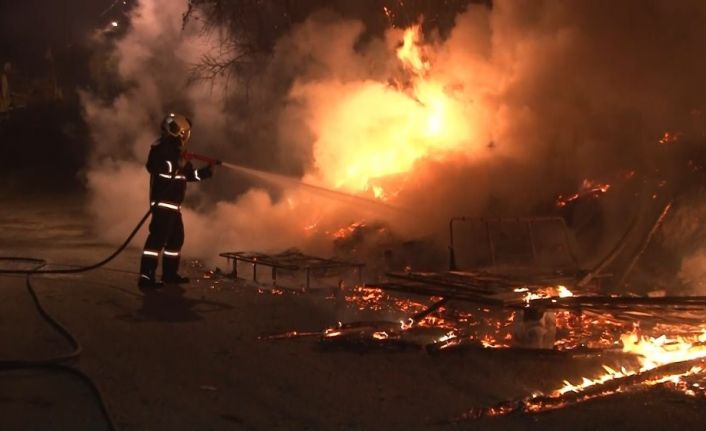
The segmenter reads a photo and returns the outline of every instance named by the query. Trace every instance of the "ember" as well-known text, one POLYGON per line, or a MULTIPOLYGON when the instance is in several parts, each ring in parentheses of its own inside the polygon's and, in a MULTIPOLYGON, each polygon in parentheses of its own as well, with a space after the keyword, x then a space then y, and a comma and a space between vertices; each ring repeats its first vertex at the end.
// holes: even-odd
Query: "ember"
POLYGON ((678 142, 682 136, 682 133, 678 132, 670 132, 668 131, 664 133, 664 134, 658 141, 660 145, 666 145, 673 144, 678 142))
POLYGON ((605 184, 596 182, 592 180, 584 179, 578 191, 571 195, 567 196, 559 195, 555 203, 556 207, 561 208, 581 198, 589 196, 594 197, 594 198, 606 192, 610 189, 611 185, 606 183, 605 184))
POLYGON ((691 340, 679 338, 670 340, 663 336, 656 339, 640 336, 635 333, 627 334, 622 337, 623 351, 637 356, 641 366, 635 369, 622 367, 619 371, 604 364, 604 374, 591 379, 585 377, 580 383, 574 384, 566 381, 564 386, 546 395, 540 393, 521 400, 505 402, 489 408, 474 409, 463 415, 461 419, 475 419, 500 416, 514 412, 535 413, 559 408, 620 392, 633 391, 660 384, 688 395, 704 394, 703 386, 699 382, 706 378, 706 361, 705 330, 702 335, 691 340))
MULTIPOLYGON (((433 354, 462 349, 519 349, 557 354, 603 356, 620 354, 622 359, 619 367, 605 362, 599 375, 585 377, 579 381, 565 381, 563 386, 546 393, 536 393, 528 397, 501 403, 493 407, 472 409, 460 419, 500 416, 513 412, 538 413, 621 392, 634 391, 659 385, 690 394, 702 394, 706 367, 706 298, 656 296, 606 295, 589 282, 599 271, 590 271, 588 277, 564 264, 561 271, 538 268, 528 270, 520 266, 500 271, 481 269, 470 271, 416 272, 409 268, 402 272, 387 272, 388 281, 365 286, 359 285, 345 291, 343 298, 347 307, 357 312, 383 314, 390 319, 340 323, 317 333, 323 344, 339 347, 372 348, 422 348, 433 354)), ((538 222, 549 222, 560 233, 566 226, 551 219, 514 219, 514 223, 522 223, 532 232, 538 222)), ((541 238, 530 235, 532 253, 527 257, 535 261, 542 246, 541 238)), ((466 222, 475 220, 464 217, 451 219, 450 228, 452 256, 459 243, 454 241, 454 222, 466 222)), ((502 258, 493 244, 494 235, 487 235, 490 247, 480 247, 493 252, 493 262, 502 258)), ((291 331, 268 339, 285 339, 313 334, 291 331)), ((657 229, 668 212, 663 211, 648 237, 657 229)), ((569 248, 564 248, 563 253, 573 256, 569 248)), ((486 232, 491 224, 485 220, 486 232)))

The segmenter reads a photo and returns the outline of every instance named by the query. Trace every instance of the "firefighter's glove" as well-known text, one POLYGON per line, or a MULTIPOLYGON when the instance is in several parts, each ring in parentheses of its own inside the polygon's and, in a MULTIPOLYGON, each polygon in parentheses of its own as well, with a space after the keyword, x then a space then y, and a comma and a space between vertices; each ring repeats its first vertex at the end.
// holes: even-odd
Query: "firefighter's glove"
POLYGON ((213 176, 213 171, 211 166, 209 165, 198 170, 198 174, 199 178, 204 179, 205 179, 209 178, 213 176))

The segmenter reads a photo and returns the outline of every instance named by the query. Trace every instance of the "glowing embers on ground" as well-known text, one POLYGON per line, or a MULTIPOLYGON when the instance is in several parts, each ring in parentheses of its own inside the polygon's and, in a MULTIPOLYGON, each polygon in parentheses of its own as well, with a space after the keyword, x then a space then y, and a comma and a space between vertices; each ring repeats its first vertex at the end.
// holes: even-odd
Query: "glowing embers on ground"
MULTIPOLYGON (((624 378, 637 375, 670 364, 696 360, 706 357, 706 329, 702 335, 690 338, 678 337, 671 339, 664 335, 656 338, 640 335, 636 332, 621 335, 622 352, 637 355, 640 365, 638 369, 627 369, 623 366, 619 371, 603 364, 605 373, 593 379, 585 378, 579 383, 573 384, 565 380, 563 387, 550 394, 555 397, 570 392, 580 392, 596 385, 603 385, 611 380, 624 378)), ((681 377, 690 375, 702 371, 701 367, 694 365, 684 372, 659 376, 659 375, 647 379, 644 383, 660 383, 668 381, 676 382, 681 377)))
POLYGON ((547 394, 538 393, 522 399, 503 402, 489 408, 475 408, 463 415, 460 419, 475 419, 500 416, 515 412, 536 413, 560 408, 601 397, 640 390, 658 385, 679 391, 688 396, 706 396, 704 385, 706 378, 706 328, 700 335, 689 337, 678 337, 670 338, 664 335, 656 338, 641 335, 636 331, 621 336, 622 352, 637 357, 637 365, 623 366, 618 369, 603 364, 603 373, 593 378, 584 377, 581 382, 573 383, 565 381, 563 386, 547 394))
MULTIPOLYGON (((500 403, 492 407, 474 408, 457 419, 462 420, 501 416, 512 412, 535 413, 557 409, 597 398, 659 386, 693 396, 706 396, 706 327, 703 310, 694 308, 678 308, 667 313, 664 309, 640 307, 640 309, 561 311, 552 311, 556 327, 556 339, 552 349, 522 349, 518 351, 574 357, 589 357, 604 363, 598 374, 569 379, 555 389, 500 403)), ((438 297, 409 299, 379 289, 357 286, 340 296, 347 308, 371 316, 384 316, 384 320, 373 319, 339 324, 322 331, 304 333, 294 331, 265 338, 270 340, 310 336, 316 337, 325 345, 346 348, 382 349, 399 348, 424 348, 431 354, 468 347, 472 349, 505 349, 516 346, 512 329, 525 311, 451 303, 438 297)), ((540 298, 570 297, 570 290, 562 286, 549 286, 531 293, 540 298)))
POLYGON ((357 286, 344 295, 343 299, 348 307, 363 315, 384 316, 384 321, 376 317, 366 320, 339 324, 321 332, 321 341, 330 344, 375 347, 385 346, 426 348, 430 351, 442 350, 460 345, 472 345, 478 347, 509 347, 511 338, 510 331, 514 315, 512 311, 472 306, 466 310, 456 306, 447 307, 447 301, 441 298, 418 299, 414 300, 403 296, 392 295, 379 289, 357 286))
MULTIPOLYGON (((380 289, 361 286, 356 286, 337 296, 356 314, 367 317, 362 321, 342 323, 320 332, 323 341, 330 341, 339 336, 338 341, 347 339, 358 344, 368 341, 374 344, 381 340, 412 339, 431 351, 444 351, 456 348, 507 348, 515 346, 512 334, 517 321, 521 320, 522 312, 510 309, 487 307, 455 302, 450 306, 437 297, 425 298, 391 294, 380 289)), ((551 314, 556 320, 556 339, 553 350, 559 351, 612 349, 616 347, 620 334, 630 330, 632 324, 602 314, 587 312, 579 314, 568 311, 559 311, 551 314)), ((534 291, 532 295, 538 298, 552 297, 562 291, 567 296, 569 291, 557 286, 534 291)), ((291 337, 279 333, 274 339, 297 337, 293 330, 291 337)))

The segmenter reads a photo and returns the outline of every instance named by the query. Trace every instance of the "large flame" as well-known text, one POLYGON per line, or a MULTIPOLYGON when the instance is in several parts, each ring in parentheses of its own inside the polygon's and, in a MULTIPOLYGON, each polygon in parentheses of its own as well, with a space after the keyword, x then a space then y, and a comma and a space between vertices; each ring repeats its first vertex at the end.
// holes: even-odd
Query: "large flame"
MULTIPOLYGON (((370 81, 334 84, 336 91, 332 91, 332 83, 302 85, 293 93, 315 98, 318 106, 327 107, 316 113, 310 125, 317 136, 314 152, 318 171, 314 177, 326 185, 357 193, 368 192, 376 198, 383 199, 395 194, 397 190, 384 190, 374 179, 402 175, 410 171, 418 160, 431 157, 440 158, 451 152, 468 150, 468 144, 473 141, 474 129, 468 110, 468 106, 453 96, 440 77, 435 77, 433 66, 426 53, 418 24, 404 31, 402 43, 396 52, 402 77, 390 77, 388 82, 370 81)), ((391 187, 388 181, 384 187, 391 187)))

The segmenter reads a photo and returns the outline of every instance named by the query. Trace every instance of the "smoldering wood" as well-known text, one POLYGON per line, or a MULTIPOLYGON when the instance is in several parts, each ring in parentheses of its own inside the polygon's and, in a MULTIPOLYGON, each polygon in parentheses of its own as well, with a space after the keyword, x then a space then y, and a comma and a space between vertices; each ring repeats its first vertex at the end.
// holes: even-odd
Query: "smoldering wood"
POLYGON ((700 357, 699 359, 689 360, 667 364, 638 374, 615 378, 602 384, 596 384, 579 391, 571 391, 557 396, 543 395, 502 402, 490 407, 472 409, 460 417, 457 421, 482 419, 503 416, 513 413, 534 414, 553 410, 584 402, 600 397, 616 393, 618 390, 624 392, 649 389, 644 383, 658 380, 666 376, 684 374, 688 372, 693 368, 706 366, 706 359, 700 357))
POLYGON ((643 307, 670 308, 674 307, 686 310, 706 310, 706 296, 672 296, 658 297, 604 296, 573 296, 562 298, 558 297, 544 298, 529 301, 532 306, 543 307, 549 309, 577 309, 581 308, 602 309, 620 309, 639 310, 643 307))
POLYGON ((429 306, 425 309, 415 314, 411 317, 409 319, 411 322, 410 326, 415 325, 429 315, 448 303, 449 299, 447 298, 443 298, 435 302, 429 306))

